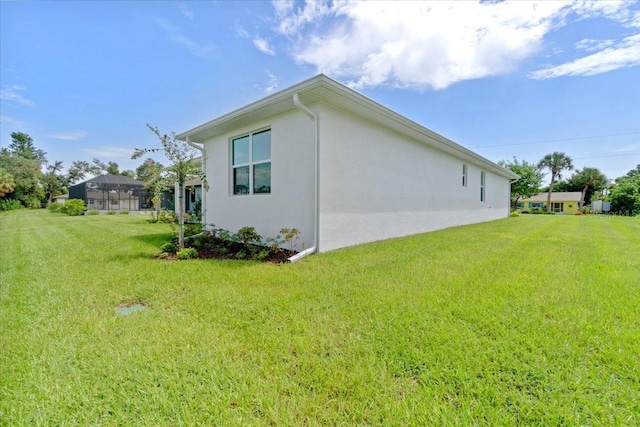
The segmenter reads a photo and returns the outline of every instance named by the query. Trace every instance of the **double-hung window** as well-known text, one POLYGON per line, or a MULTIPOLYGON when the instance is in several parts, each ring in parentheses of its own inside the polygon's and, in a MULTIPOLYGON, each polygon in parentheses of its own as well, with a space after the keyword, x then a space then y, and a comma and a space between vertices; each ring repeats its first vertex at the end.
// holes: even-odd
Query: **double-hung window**
POLYGON ((252 194, 263 194, 271 192, 271 129, 252 133, 236 138, 232 140, 233 195, 252 194))
POLYGON ((480 175, 480 201, 483 202, 485 201, 485 173, 483 170, 480 175))

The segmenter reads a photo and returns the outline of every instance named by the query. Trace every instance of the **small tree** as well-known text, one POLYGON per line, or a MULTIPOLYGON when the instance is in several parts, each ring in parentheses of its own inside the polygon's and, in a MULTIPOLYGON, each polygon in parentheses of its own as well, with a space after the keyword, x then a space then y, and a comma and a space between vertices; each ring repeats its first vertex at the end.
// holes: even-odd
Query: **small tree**
POLYGON ((41 176, 41 183, 46 201, 48 207, 52 202, 53 196, 63 191, 67 185, 67 180, 65 176, 61 174, 63 167, 63 161, 56 161, 53 163, 48 163, 46 166, 46 173, 41 176))
POLYGON ((543 174, 538 166, 529 163, 525 160, 519 162, 516 157, 513 157, 513 161, 507 161, 503 160, 499 162, 500 165, 519 175, 519 179, 511 184, 511 197, 512 207, 516 207, 519 200, 537 195, 542 182, 543 174))
POLYGON ((194 161, 197 151, 182 140, 177 139, 177 135, 174 131, 169 134, 162 134, 157 127, 147 124, 147 127, 157 136, 161 143, 162 148, 152 149, 135 149, 132 159, 137 159, 148 153, 162 151, 171 164, 164 168, 162 175, 162 182, 167 183, 173 183, 177 184, 178 190, 178 226, 179 230, 178 243, 179 249, 184 249, 184 200, 185 184, 187 180, 199 177, 202 179, 204 190, 208 189, 205 177, 201 169, 199 169, 194 161))
POLYGON ((631 170, 624 176, 616 178, 615 182, 608 197, 612 204, 614 211, 623 212, 627 212, 631 215, 640 214, 640 163, 636 168, 631 170))
POLYGON ((547 199, 547 211, 551 212, 551 194, 553 191, 553 187, 556 179, 561 179, 561 173, 565 170, 572 170, 573 168, 572 159, 564 153, 558 152, 553 152, 555 153, 545 155, 538 164, 538 168, 542 169, 547 168, 551 171, 551 177, 547 199))
POLYGON ((585 203, 590 197, 589 191, 593 192, 604 189, 608 182, 606 177, 599 169, 590 167, 584 167, 583 169, 576 172, 570 179, 570 183, 580 187, 581 192, 580 209, 582 209, 585 203))

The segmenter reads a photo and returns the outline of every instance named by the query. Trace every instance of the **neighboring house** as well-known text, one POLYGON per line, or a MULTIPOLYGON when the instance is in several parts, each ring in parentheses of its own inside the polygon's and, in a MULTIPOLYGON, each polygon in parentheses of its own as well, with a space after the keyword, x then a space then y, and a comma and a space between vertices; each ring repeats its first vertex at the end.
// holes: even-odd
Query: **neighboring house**
POLYGON ((282 227, 299 229, 306 252, 325 251, 362 243, 507 217, 510 209, 510 181, 517 178, 516 174, 451 141, 323 75, 319 75, 183 133, 178 138, 203 145, 205 162, 203 168, 211 188, 202 194, 205 211, 204 223, 234 231, 244 226, 252 226, 264 237, 276 236, 282 227))
MULTIPOLYGON (((579 209, 579 203, 582 193, 580 192, 551 192, 551 211, 558 213, 575 214, 579 209)), ((546 210, 548 193, 544 192, 523 200, 518 205, 519 208, 525 211, 529 211, 537 209, 542 210, 546 210)))
MULTIPOLYGON (((202 182, 200 178, 194 178, 196 179, 187 180, 185 183, 184 202, 185 206, 184 212, 186 213, 197 214, 201 212, 202 190, 202 182)), ((161 207, 169 210, 173 210, 178 215, 178 203, 174 195, 177 188, 177 183, 175 187, 166 191, 163 196, 161 207)))
POLYGON ((152 209, 152 196, 150 192, 144 188, 144 183, 121 175, 100 175, 91 179, 73 186, 69 187, 69 198, 83 200, 88 209, 103 210, 127 210, 134 211, 152 209))

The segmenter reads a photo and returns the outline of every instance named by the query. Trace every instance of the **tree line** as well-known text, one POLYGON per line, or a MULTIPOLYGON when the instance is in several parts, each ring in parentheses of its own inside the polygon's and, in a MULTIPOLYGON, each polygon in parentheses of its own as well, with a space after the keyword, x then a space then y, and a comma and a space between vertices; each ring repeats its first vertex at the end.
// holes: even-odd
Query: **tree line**
POLYGON ((519 175, 519 179, 511 184, 511 200, 513 209, 522 200, 544 192, 548 193, 546 207, 549 212, 551 208, 551 192, 581 192, 580 209, 597 200, 610 201, 614 212, 624 212, 633 215, 640 214, 640 164, 623 176, 610 181, 597 167, 585 167, 581 169, 574 169, 572 157, 560 152, 554 152, 546 155, 536 163, 530 163, 525 160, 520 161, 515 157, 511 160, 501 160, 499 164, 519 175), (543 179, 546 171, 550 173, 550 180, 548 186, 543 186, 543 179), (571 175, 565 178, 563 174, 573 171, 571 175))
POLYGON ((9 146, 0 150, 0 210, 23 207, 30 208, 39 208, 44 204, 50 204, 54 197, 68 192, 68 188, 90 176, 94 176, 106 174, 125 176, 145 182, 151 182, 164 166, 148 157, 135 171, 129 170, 120 171, 118 163, 112 161, 104 162, 95 157, 91 162, 80 160, 73 161, 65 173, 62 161, 48 161, 46 153, 41 149, 37 148, 31 136, 21 132, 12 132, 11 137, 11 142, 9 146))

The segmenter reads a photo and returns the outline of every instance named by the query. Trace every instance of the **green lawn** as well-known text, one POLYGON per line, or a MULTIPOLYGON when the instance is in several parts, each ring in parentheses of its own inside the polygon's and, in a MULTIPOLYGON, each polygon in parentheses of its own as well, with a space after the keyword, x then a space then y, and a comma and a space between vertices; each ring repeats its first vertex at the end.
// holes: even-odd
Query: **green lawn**
POLYGON ((530 215, 376 243, 309 257, 297 264, 275 265, 236 261, 165 261, 150 259, 171 232, 167 225, 145 223, 141 215, 66 217, 40 210, 0 214, 0 425, 421 425, 640 425, 640 218, 608 218, 530 215), (126 301, 144 301, 150 309, 127 316, 116 315, 116 306, 126 301))

